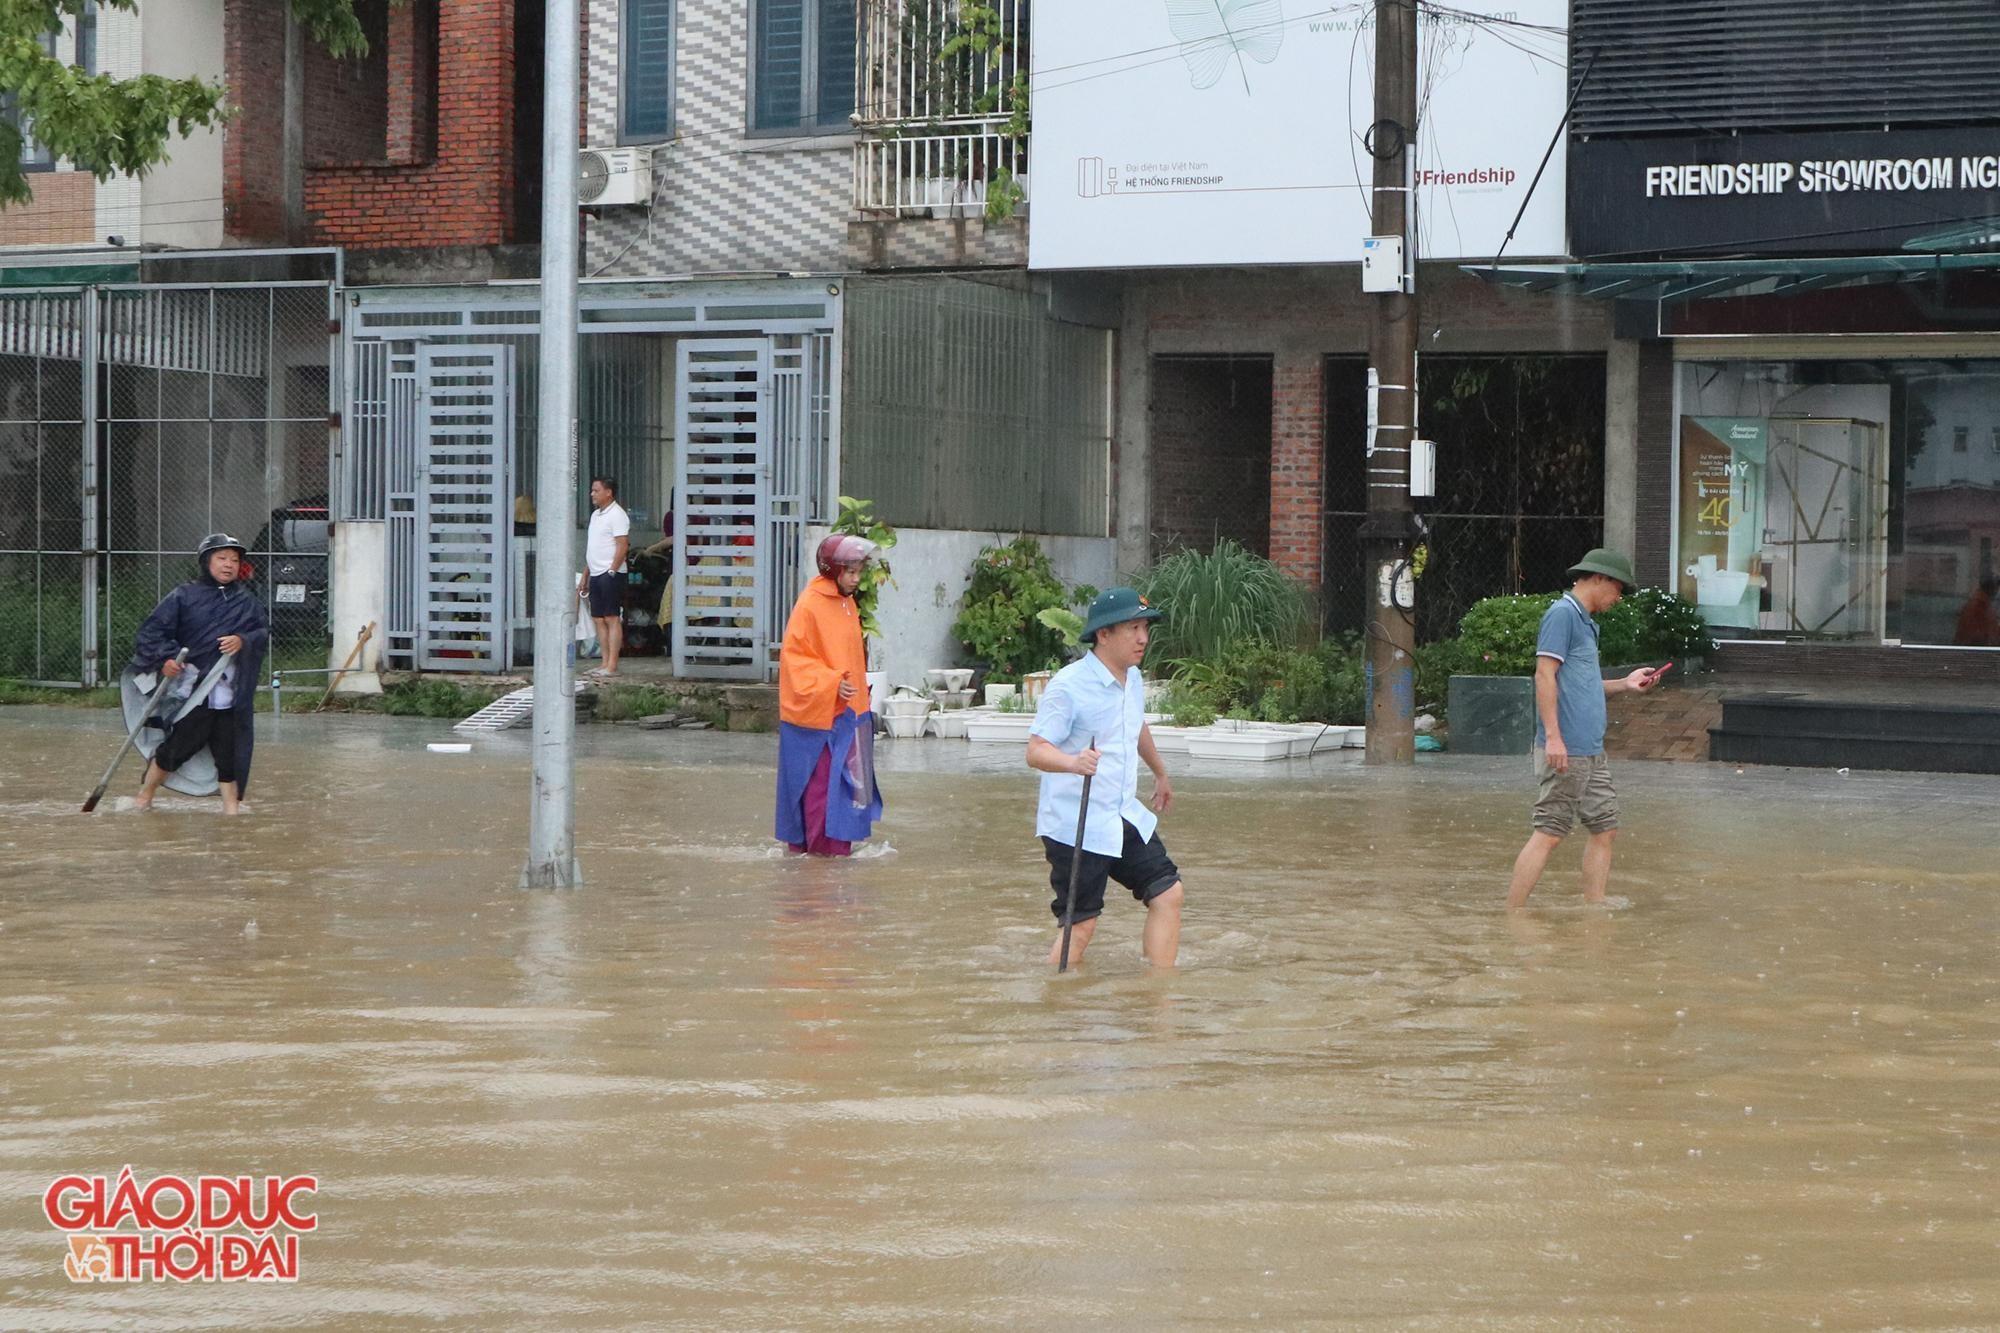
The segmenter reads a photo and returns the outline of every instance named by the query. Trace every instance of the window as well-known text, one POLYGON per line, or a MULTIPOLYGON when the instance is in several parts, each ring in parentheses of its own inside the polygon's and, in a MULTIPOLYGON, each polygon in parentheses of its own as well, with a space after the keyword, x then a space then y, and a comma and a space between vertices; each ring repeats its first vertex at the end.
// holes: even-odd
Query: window
MULTIPOLYGON (((72 64, 90 74, 96 74, 96 0, 86 0, 82 12, 74 18, 72 31, 47 31, 40 39, 40 44, 48 55, 72 64)), ((54 170, 55 162, 51 150, 34 137, 32 121, 20 113, 12 94, 0 94, 0 116, 20 131, 22 140, 20 162, 27 171, 54 170)))
POLYGON ((1992 427, 1991 436, 1992 449, 1995 454, 2000 454, 2000 426, 1992 427))
POLYGON ((620 42, 619 142, 662 140, 671 135, 673 122, 674 0, 623 0, 620 42))
POLYGON ((1969 453, 1969 428, 1964 426, 1954 427, 1953 433, 1952 448, 1954 453, 1959 454, 1969 453))
POLYGON ((753 51, 751 128, 757 132, 830 133, 848 130, 855 103, 856 12, 854 0, 757 0, 753 17, 753 51))

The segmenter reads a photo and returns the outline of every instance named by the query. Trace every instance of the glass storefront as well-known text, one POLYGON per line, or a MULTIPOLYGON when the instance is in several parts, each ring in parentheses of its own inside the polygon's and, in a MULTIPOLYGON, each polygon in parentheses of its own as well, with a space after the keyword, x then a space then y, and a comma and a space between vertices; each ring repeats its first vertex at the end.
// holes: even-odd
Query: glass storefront
POLYGON ((1996 539, 2000 539, 2000 361, 1731 361, 1681 363, 1676 452, 1675 570, 1679 594, 1695 602, 1721 639, 1766 638, 2000 648, 2000 621, 1995 620, 1996 539))

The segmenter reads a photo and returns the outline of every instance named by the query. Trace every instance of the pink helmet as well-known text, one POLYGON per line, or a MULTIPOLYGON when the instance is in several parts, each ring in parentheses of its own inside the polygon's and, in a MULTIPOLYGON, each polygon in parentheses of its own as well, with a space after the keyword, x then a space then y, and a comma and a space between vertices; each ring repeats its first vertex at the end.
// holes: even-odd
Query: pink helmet
POLYGON ((873 557, 878 549, 876 543, 852 534, 831 534, 818 545, 816 558, 818 571, 829 578, 834 577, 841 566, 861 563, 873 557))

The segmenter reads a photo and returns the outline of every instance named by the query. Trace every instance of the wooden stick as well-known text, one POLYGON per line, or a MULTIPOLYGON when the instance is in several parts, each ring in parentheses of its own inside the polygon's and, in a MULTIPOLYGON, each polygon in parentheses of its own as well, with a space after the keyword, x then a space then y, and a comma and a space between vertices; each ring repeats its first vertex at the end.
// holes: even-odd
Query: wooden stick
MULTIPOLYGON (((1058 972, 1066 972, 1069 962, 1074 910, 1078 888, 1084 838, 1087 826, 1088 805, 1094 774, 1084 776, 1077 833, 1073 848, 1072 865, 1063 920, 1058 972)), ((1087 750, 1096 749, 1093 735, 1086 746, 1087 750)))
POLYGON ((337 686, 361 653, 366 643, 371 639, 375 626, 375 622, 368 622, 360 633, 355 644, 338 672, 332 678, 322 698, 313 711, 322 711, 330 700, 337 686))
MULTIPOLYGON (((90 813, 97 807, 120 763, 135 744, 139 732, 151 717, 161 698, 173 680, 163 670, 158 684, 150 696, 138 723, 130 730, 123 744, 95 788, 86 799, 81 808, 81 813, 90 813)), ((190 654, 190 649, 182 648, 173 660, 178 665, 185 665, 190 654)))

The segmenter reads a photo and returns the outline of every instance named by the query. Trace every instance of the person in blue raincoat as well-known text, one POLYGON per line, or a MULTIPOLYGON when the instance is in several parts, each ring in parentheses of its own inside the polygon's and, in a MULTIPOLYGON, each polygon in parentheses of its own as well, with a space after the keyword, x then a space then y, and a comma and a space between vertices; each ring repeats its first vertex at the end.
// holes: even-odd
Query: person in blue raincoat
MULTIPOLYGON (((171 727, 154 754, 135 805, 147 809, 168 775, 205 747, 214 759, 225 814, 238 814, 247 784, 254 744, 254 687, 269 641, 268 615, 256 593, 243 581, 245 544, 224 532, 205 537, 197 554, 197 577, 169 592, 140 626, 131 663, 133 670, 176 677, 190 671, 194 681, 205 683, 225 654, 233 654, 202 701, 171 727), (185 666, 173 661, 184 647, 190 651, 185 666)), ((170 695, 186 698, 176 689, 170 695)))
POLYGON ((823 540, 816 555, 819 573, 800 594, 787 625, 780 656, 780 740, 775 833, 796 854, 848 856, 854 842, 868 837, 883 808, 872 761, 873 717, 867 680, 865 643, 856 598, 863 568, 876 551, 875 544, 857 536, 836 533, 823 540))

